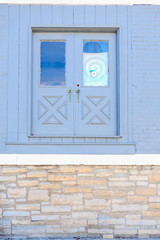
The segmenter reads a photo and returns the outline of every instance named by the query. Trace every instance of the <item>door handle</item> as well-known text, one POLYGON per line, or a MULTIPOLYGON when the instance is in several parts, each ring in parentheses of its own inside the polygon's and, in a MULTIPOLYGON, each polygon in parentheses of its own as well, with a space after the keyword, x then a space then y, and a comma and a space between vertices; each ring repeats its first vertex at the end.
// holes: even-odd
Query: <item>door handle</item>
POLYGON ((79 104, 79 98, 80 90, 79 87, 76 91, 77 95, 77 101, 79 104))
POLYGON ((68 91, 69 95, 69 102, 71 102, 71 98, 72 90, 71 87, 68 91))

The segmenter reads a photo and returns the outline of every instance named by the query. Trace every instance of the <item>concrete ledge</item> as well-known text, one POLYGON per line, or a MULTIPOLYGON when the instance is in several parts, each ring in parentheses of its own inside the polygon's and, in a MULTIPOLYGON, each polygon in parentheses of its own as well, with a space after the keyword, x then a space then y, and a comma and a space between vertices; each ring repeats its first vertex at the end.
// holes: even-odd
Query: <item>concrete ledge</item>
POLYGON ((102 155, 104 154, 99 155, 75 154, 0 154, 0 165, 160 165, 160 154, 145 154, 125 155, 102 155))

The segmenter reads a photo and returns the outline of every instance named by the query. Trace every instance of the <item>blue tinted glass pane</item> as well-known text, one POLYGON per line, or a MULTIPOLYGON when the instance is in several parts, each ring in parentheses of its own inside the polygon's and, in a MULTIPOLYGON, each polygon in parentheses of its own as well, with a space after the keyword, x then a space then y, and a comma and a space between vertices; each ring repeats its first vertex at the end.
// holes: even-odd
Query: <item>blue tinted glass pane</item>
POLYGON ((84 41, 83 44, 83 85, 86 86, 108 86, 108 42, 106 41, 84 41))
POLYGON ((55 41, 51 42, 41 42, 41 80, 40 85, 43 86, 63 86, 66 84, 65 81, 65 42, 55 41))

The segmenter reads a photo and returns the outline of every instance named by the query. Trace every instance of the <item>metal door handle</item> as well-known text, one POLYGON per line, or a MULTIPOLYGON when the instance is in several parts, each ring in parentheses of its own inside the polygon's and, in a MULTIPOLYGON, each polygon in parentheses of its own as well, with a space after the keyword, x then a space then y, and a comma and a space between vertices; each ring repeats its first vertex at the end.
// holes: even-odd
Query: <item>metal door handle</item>
POLYGON ((78 104, 79 102, 79 98, 80 90, 79 87, 76 91, 77 95, 78 93, 77 99, 78 104))
POLYGON ((72 90, 71 87, 68 91, 69 95, 69 100, 71 103, 71 98, 72 90))

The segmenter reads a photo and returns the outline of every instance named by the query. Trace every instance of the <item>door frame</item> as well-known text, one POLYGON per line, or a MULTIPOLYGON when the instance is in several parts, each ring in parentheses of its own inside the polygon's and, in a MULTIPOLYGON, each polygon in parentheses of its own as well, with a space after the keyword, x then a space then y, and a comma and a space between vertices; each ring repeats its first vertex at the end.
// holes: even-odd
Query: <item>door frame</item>
POLYGON ((127 120, 127 79, 123 75, 123 66, 124 68, 123 59, 123 52, 122 35, 123 31, 122 27, 118 26, 91 26, 86 25, 84 26, 64 25, 50 26, 46 25, 40 26, 36 25, 34 26, 30 26, 29 31, 29 46, 28 69, 28 122, 28 138, 47 137, 51 137, 49 136, 32 135, 32 96, 32 87, 33 65, 32 57, 33 49, 33 33, 43 33, 47 32, 49 33, 53 32, 66 33, 82 33, 116 33, 116 99, 116 103, 117 109, 116 113, 117 125, 117 134, 114 136, 105 136, 111 138, 122 138, 128 130, 127 125, 128 127, 127 120))

